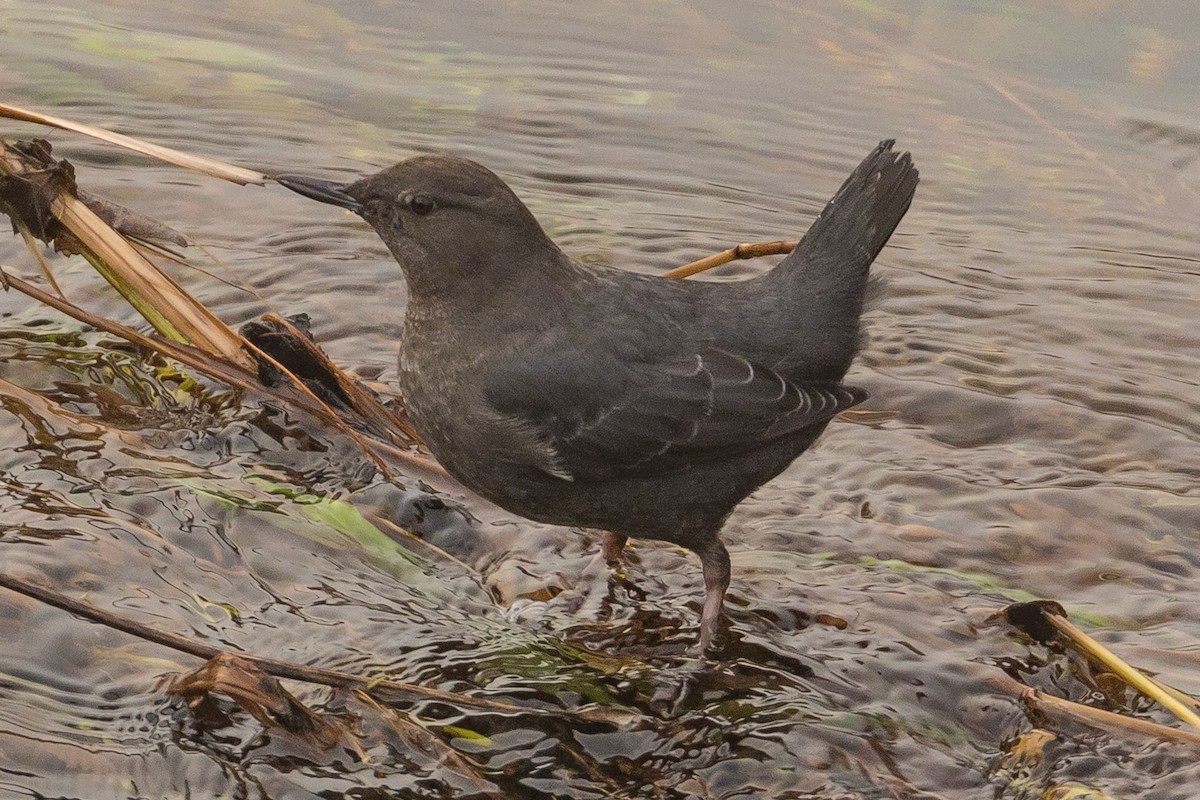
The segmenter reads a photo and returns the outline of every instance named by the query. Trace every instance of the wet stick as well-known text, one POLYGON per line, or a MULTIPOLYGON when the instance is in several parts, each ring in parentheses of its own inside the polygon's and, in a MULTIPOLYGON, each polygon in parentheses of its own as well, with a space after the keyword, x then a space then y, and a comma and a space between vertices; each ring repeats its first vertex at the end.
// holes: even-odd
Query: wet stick
MULTIPOLYGON (((242 658, 274 677, 297 680, 339 688, 347 687, 384 690, 411 701, 435 700, 474 709, 507 714, 560 713, 555 711, 517 705, 447 692, 418 685, 383 679, 374 679, 326 669, 310 667, 267 657, 239 654, 242 658)), ((160 630, 112 613, 9 574, 0 572, 0 586, 96 623, 201 659, 210 660, 226 655, 229 651, 198 642, 178 634, 160 630)))
POLYGON ((772 255, 783 255, 792 251, 799 242, 795 240, 782 240, 778 241, 754 243, 742 243, 714 255, 686 264, 663 273, 663 277, 679 279, 689 277, 736 260, 749 259, 772 255))
POLYGON ((1175 690, 1166 691, 1160 683, 1128 664, 1065 618, 1048 610, 1045 614, 1047 620, 1059 633, 1070 641, 1082 652, 1106 666, 1135 689, 1151 698, 1169 710, 1181 720, 1200 729, 1200 718, 1192 708, 1175 696, 1175 690))

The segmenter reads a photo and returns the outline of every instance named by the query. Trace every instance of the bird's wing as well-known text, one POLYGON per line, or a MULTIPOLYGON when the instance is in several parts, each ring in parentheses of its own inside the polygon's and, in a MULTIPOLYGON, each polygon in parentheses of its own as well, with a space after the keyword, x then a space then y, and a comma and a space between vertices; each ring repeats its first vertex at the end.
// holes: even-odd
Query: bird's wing
POLYGON ((738 355, 713 348, 636 364, 600 363, 569 353, 528 353, 486 376, 483 391, 494 412, 508 420, 530 445, 524 454, 526 462, 565 480, 596 480, 622 476, 649 476, 680 469, 692 463, 719 459, 758 448, 773 440, 827 420, 867 398, 864 389, 834 384, 811 384, 788 381, 775 372, 738 355))

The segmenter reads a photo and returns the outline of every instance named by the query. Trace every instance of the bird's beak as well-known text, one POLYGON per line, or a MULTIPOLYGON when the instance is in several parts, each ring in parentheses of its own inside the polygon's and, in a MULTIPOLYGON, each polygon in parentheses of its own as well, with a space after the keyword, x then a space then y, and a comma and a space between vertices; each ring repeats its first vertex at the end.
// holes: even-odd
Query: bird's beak
POLYGON ((361 213, 361 205, 358 200, 346 193, 347 184, 295 175, 277 175, 275 179, 279 184, 311 199, 345 208, 356 213, 361 213))

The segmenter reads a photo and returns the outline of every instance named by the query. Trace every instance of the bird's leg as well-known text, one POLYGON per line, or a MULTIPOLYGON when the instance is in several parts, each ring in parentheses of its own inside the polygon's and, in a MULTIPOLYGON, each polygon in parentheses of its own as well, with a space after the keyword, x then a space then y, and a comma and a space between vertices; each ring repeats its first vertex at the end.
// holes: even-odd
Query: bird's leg
POLYGON ((585 574, 596 575, 604 574, 610 579, 614 577, 623 582, 626 578, 625 562, 623 555, 623 549, 629 537, 605 530, 595 529, 587 529, 589 533, 598 534, 601 538, 602 545, 600 550, 585 569, 585 574))
POLYGON ((607 530, 602 532, 602 553, 607 564, 612 567, 620 567, 623 563, 623 549, 629 537, 619 534, 607 530))
POLYGON ((730 560, 726 548, 718 538, 714 537, 701 548, 695 551, 701 560, 706 592, 700 626, 700 643, 702 652, 708 652, 712 646, 719 620, 724 596, 730 582, 731 571, 730 560))

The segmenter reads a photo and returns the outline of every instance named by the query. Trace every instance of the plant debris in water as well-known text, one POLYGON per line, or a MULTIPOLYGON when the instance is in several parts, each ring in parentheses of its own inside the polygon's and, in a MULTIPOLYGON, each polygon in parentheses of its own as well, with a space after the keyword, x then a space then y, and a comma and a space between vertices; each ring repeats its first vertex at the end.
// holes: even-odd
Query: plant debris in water
POLYGON ((153 244, 187 247, 187 240, 182 234, 156 220, 79 188, 76 183, 74 168, 69 161, 53 159, 51 144, 42 138, 8 144, 8 154, 19 163, 20 169, 15 171, 10 163, 0 176, 0 204, 12 220, 14 233, 22 223, 39 239, 65 255, 83 252, 78 238, 51 212, 54 199, 63 192, 77 197, 89 208, 118 232, 128 237, 153 244))

